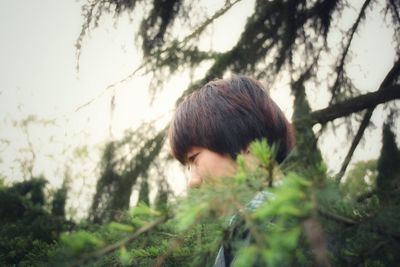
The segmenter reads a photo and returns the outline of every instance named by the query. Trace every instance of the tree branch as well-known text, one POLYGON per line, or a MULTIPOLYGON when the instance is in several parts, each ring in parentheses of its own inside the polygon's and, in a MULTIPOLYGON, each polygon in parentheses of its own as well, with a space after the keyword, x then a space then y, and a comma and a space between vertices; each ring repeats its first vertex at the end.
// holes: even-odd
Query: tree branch
POLYGON ((340 183, 341 179, 346 171, 354 152, 360 141, 363 135, 365 130, 369 124, 370 120, 370 119, 375 108, 375 107, 367 110, 360 125, 356 135, 353 140, 350 148, 343 162, 340 170, 338 173, 335 178, 337 183, 340 183))
MULTIPOLYGON (((341 179, 343 176, 349 164, 353 154, 363 135, 366 128, 368 127, 370 119, 372 116, 375 106, 367 110, 360 125, 356 135, 354 138, 350 148, 342 164, 342 166, 339 172, 336 176, 337 183, 340 183, 341 179)), ((379 91, 385 90, 385 88, 394 82, 396 78, 400 76, 400 57, 395 63, 391 70, 388 73, 382 82, 378 90, 379 91)))
POLYGON ((342 216, 328 211, 320 208, 318 208, 318 214, 327 219, 329 219, 337 222, 338 223, 348 226, 353 226, 359 224, 359 222, 354 220, 353 219, 342 216))
POLYGON ((391 0, 389 1, 391 6, 393 10, 393 12, 395 16, 396 17, 399 24, 400 24, 400 15, 398 10, 397 9, 398 7, 395 1, 393 0, 391 0))
POLYGON ((312 112, 307 116, 298 119, 296 123, 300 123, 304 120, 313 125, 318 123, 323 124, 334 120, 338 118, 344 117, 362 110, 375 107, 380 104, 388 102, 396 99, 400 99, 400 85, 392 85, 377 91, 358 96, 338 103, 326 108, 312 112))
POLYGON ((92 253, 88 254, 82 256, 81 261, 77 266, 83 266, 79 264, 81 264, 91 259, 98 258, 111 253, 115 251, 121 247, 132 242, 136 239, 142 234, 150 231, 160 224, 166 221, 169 218, 164 216, 144 226, 134 233, 124 239, 120 240, 117 242, 92 253))
MULTIPOLYGON (((318 214, 322 217, 329 220, 334 221, 345 226, 349 227, 354 226, 358 226, 365 223, 362 221, 356 220, 337 214, 331 212, 323 209, 322 208, 318 208, 318 214)), ((385 237, 389 236, 398 241, 400 240, 400 235, 397 233, 390 232, 386 230, 384 226, 380 225, 376 225, 374 226, 366 224, 364 226, 365 231, 373 232, 385 237)))
POLYGON ((232 2, 228 1, 226 2, 227 4, 223 7, 214 13, 210 18, 206 19, 206 21, 197 28, 190 34, 183 39, 183 40, 178 43, 180 44, 186 44, 189 40, 194 38, 196 36, 200 35, 204 30, 206 28, 213 22, 217 19, 223 15, 228 11, 236 4, 242 0, 236 0, 232 2))
POLYGON ((337 95, 339 90, 339 86, 341 79, 343 73, 345 60, 346 58, 351 44, 355 33, 361 21, 361 20, 365 15, 365 11, 371 0, 366 0, 363 5, 355 22, 352 26, 348 32, 349 38, 342 54, 339 65, 336 68, 336 78, 331 90, 332 92, 332 98, 330 104, 334 100, 337 95))

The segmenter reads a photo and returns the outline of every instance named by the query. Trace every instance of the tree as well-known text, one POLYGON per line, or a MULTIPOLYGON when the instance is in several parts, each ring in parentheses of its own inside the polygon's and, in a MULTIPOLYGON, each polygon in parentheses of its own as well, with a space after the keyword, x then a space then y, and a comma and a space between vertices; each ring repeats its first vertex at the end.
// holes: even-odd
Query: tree
POLYGON ((154 210, 142 204, 131 209, 120 222, 98 226, 94 226, 94 230, 79 231, 65 235, 61 239, 61 252, 51 265, 80 266, 96 261, 94 266, 122 265, 129 266, 207 266, 212 265, 221 242, 229 246, 229 251, 235 255, 234 266, 350 266, 356 265, 367 266, 393 266, 399 261, 398 249, 400 240, 398 204, 384 207, 372 199, 370 201, 356 202, 352 194, 342 195, 333 180, 330 186, 317 184, 295 173, 282 169, 274 163, 272 150, 265 141, 250 144, 250 152, 258 161, 258 167, 248 168, 241 156, 237 157, 238 171, 235 175, 216 184, 203 186, 172 206, 164 212, 154 210), (270 188, 266 191, 259 191, 255 198, 254 192, 263 188, 267 181, 279 181, 280 186, 270 188))
POLYGON ((134 132, 127 133, 124 139, 120 141, 112 141, 106 144, 100 164, 101 171, 91 208, 89 212, 89 219, 97 223, 109 221, 117 218, 122 215, 122 211, 129 209, 130 199, 133 187, 140 176, 144 179, 151 164, 159 153, 164 142, 165 137, 163 133, 158 133, 148 140, 142 141, 154 130, 151 125, 145 125, 140 128, 140 132, 134 132))
POLYGON ((370 160, 366 161, 362 161, 355 163, 351 170, 348 173, 346 179, 342 184, 342 189, 346 195, 347 195, 351 198, 355 198, 363 196, 370 193, 375 190, 376 186, 377 166, 376 168, 377 163, 376 160, 370 160))
POLYGON ((0 222, 1 226, 0 233, 0 263, 2 266, 25 265, 40 265, 40 262, 48 258, 48 250, 55 242, 62 231, 70 231, 74 227, 73 223, 67 220, 62 216, 52 214, 46 210, 46 199, 44 191, 46 181, 43 176, 38 178, 32 177, 30 180, 16 183, 11 186, 2 186, 0 189, 0 222))
POLYGON ((397 146, 395 139, 395 135, 392 130, 393 124, 392 118, 389 118, 387 122, 384 124, 382 132, 382 147, 380 156, 377 163, 378 176, 377 177, 377 189, 379 198, 383 203, 387 202, 392 203, 398 201, 398 192, 400 188, 400 167, 398 163, 400 162, 400 151, 397 146))
POLYGON ((61 187, 55 191, 52 201, 51 215, 60 216, 64 218, 65 218, 65 210, 66 202, 68 194, 69 186, 71 177, 70 176, 68 168, 67 168, 64 175, 64 180, 61 187))
MULTIPOLYGON (((77 58, 79 66, 79 56, 82 51, 82 43, 88 31, 97 27, 103 15, 110 14, 117 17, 124 12, 130 13, 138 9, 146 10, 140 19, 140 26, 137 33, 143 58, 140 66, 120 83, 140 74, 149 74, 153 77, 150 89, 155 93, 170 76, 186 69, 194 70, 204 63, 211 64, 204 76, 191 83, 178 101, 207 81, 231 72, 250 75, 270 84, 284 76, 290 78, 295 111, 293 119, 297 132, 298 148, 308 148, 300 151, 302 159, 309 157, 310 161, 298 161, 305 167, 315 168, 322 161, 316 145, 318 138, 335 119, 344 118, 349 125, 354 125, 358 118, 361 122, 337 177, 338 183, 345 172, 354 152, 370 122, 374 110, 380 103, 395 108, 395 104, 387 103, 400 97, 399 91, 400 59, 400 4, 394 0, 381 1, 365 0, 359 8, 357 15, 348 29, 342 29, 337 25, 344 11, 351 7, 350 1, 340 0, 326 0, 308 1, 304 0, 272 1, 255 0, 254 12, 249 17, 237 42, 225 52, 200 49, 199 40, 207 37, 207 29, 241 1, 226 1, 212 14, 208 16, 203 13, 197 21, 195 15, 201 12, 201 3, 186 2, 178 0, 144 2, 132 0, 95 0, 86 2, 83 8, 84 23, 77 42, 77 58), (356 88, 347 71, 355 35, 360 31, 361 25, 367 24, 372 10, 378 8, 379 4, 383 7, 383 16, 394 32, 393 48, 397 54, 393 66, 375 92, 361 94, 362 88, 356 88), (317 87, 320 92, 330 91, 330 105, 323 109, 314 111, 310 109, 305 89, 311 87, 317 87), (338 49, 333 49, 328 42, 330 35, 341 33, 341 41, 338 49), (324 75, 320 75, 319 70, 328 60, 330 70, 324 75), (321 124, 321 133, 314 135, 312 128, 315 124, 321 124), (190 25, 187 29, 178 26, 183 24, 190 25), (309 144, 315 144, 313 149, 309 149, 309 144)), ((139 172, 144 172, 151 164, 141 164, 139 172)), ((129 189, 136 180, 135 176, 130 176, 129 189)), ((126 196, 120 205, 126 207, 128 202, 126 196)), ((118 86, 118 82, 107 88, 118 86)), ((121 179, 121 185, 125 183, 125 179, 121 179)), ((97 195, 105 194, 98 190, 97 195)))

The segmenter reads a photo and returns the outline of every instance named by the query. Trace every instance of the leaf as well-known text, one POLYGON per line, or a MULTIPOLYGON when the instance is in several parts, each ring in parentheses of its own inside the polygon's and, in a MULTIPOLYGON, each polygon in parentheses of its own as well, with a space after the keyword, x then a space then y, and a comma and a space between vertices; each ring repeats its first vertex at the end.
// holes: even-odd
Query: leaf
POLYGON ((132 232, 134 231, 134 227, 130 225, 118 223, 116 222, 112 222, 108 225, 109 229, 124 232, 132 232))
POLYGON ((119 249, 118 256, 119 260, 121 264, 121 265, 125 266, 129 266, 131 262, 131 257, 127 250, 126 250, 125 246, 123 246, 119 249))
POLYGON ((77 232, 70 234, 62 234, 60 238, 62 242, 63 243, 74 251, 76 252, 80 252, 84 250, 86 248, 96 248, 101 246, 105 243, 103 241, 92 234, 88 232, 84 231, 77 231, 77 232))
POLYGON ((257 253, 258 250, 256 246, 250 246, 246 247, 243 247, 239 250, 238 255, 234 260, 233 262, 233 266, 236 267, 243 267, 252 266, 255 261, 257 253))
POLYGON ((195 206, 185 207, 179 212, 176 218, 177 219, 176 228, 179 231, 184 231, 194 224, 195 222, 199 217, 208 207, 207 203, 200 203, 195 206))
POLYGON ((155 216, 160 216, 161 214, 160 212, 156 210, 151 208, 145 204, 143 203, 139 203, 136 207, 132 208, 130 212, 132 217, 133 217, 140 215, 155 216))
POLYGON ((285 232, 283 240, 286 247, 291 249, 296 247, 297 243, 301 233, 301 229, 298 227, 294 227, 296 228, 291 229, 286 232, 285 232))
POLYGON ((261 164, 265 166, 267 166, 269 163, 272 153, 270 148, 265 138, 260 141, 260 140, 255 141, 250 144, 250 152, 259 159, 261 164))

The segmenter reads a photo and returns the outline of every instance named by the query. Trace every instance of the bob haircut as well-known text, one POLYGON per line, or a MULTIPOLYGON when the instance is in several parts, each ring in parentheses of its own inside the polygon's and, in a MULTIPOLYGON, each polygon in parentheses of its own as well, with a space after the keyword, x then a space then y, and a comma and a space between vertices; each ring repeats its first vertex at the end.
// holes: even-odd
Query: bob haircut
POLYGON ((285 159, 295 144, 293 129, 281 110, 258 81, 241 75, 235 75, 231 79, 223 80, 222 79, 211 81, 185 98, 178 107, 169 129, 169 140, 172 151, 172 155, 184 165, 187 163, 187 154, 190 148, 195 146, 202 147, 221 154, 229 154, 234 160, 253 140, 265 138, 271 147, 273 143, 277 147, 275 160, 280 163, 285 159))

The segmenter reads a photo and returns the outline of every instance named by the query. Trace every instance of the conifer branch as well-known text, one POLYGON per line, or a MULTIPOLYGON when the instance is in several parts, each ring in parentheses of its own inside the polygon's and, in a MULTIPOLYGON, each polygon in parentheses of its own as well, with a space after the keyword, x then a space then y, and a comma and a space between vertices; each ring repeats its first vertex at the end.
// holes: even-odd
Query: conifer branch
POLYGON ((357 202, 361 202, 371 197, 377 193, 377 190, 373 190, 371 191, 370 191, 360 195, 361 196, 358 196, 356 200, 357 202))
MULTIPOLYGON (((331 220, 349 227, 352 226, 358 226, 364 223, 363 221, 359 221, 337 214, 336 214, 320 208, 318 208, 318 213, 323 217, 329 220, 331 220)), ((385 227, 378 225, 371 226, 365 225, 365 226, 364 230, 368 230, 367 231, 376 233, 382 236, 389 236, 396 240, 396 241, 400 241, 400 235, 396 233, 388 232, 390 231, 385 230, 385 227)))
MULTIPOLYGON (((340 183, 341 179, 343 176, 349 164, 354 152, 362 137, 365 131, 369 124, 373 112, 376 107, 370 107, 366 112, 360 125, 356 135, 353 140, 350 148, 342 164, 341 168, 339 172, 336 176, 337 183, 340 183)), ((400 75, 400 57, 388 73, 378 89, 379 92, 394 82, 400 75)))
POLYGON ((156 259, 154 265, 153 263, 152 267, 158 267, 162 266, 165 261, 171 253, 177 249, 183 242, 183 237, 181 236, 179 237, 178 237, 173 240, 172 241, 167 251, 162 255, 156 259))
POLYGON ((336 176, 335 179, 337 183, 340 183, 341 179, 345 173, 348 166, 350 162, 354 152, 359 143, 360 142, 365 130, 369 124, 373 112, 375 108, 375 107, 368 109, 364 115, 363 119, 349 149, 349 150, 343 162, 340 170, 336 176))
POLYGON ((393 12, 394 13, 398 23, 400 24, 400 16, 398 8, 399 8, 396 3, 395 0, 389 0, 390 5, 392 6, 393 12))
POLYGON ((332 121, 338 118, 345 117, 351 114, 364 110, 364 109, 376 107, 377 105, 388 102, 393 100, 400 99, 400 85, 391 85, 380 90, 362 95, 343 101, 326 108, 312 112, 311 112, 309 116, 305 116, 296 120, 298 124, 299 123, 304 121, 308 121, 312 125, 319 123, 320 124, 324 124, 330 121, 332 121))
POLYGON ((345 217, 341 215, 330 212, 329 211, 318 208, 318 213, 323 217, 327 219, 333 220, 339 223, 343 224, 347 226, 353 226, 358 224, 359 222, 356 221, 352 219, 345 217))
POLYGON ((263 246, 265 243, 265 241, 263 237, 258 231, 252 220, 249 215, 246 211, 246 208, 238 201, 234 198, 233 197, 232 202, 236 207, 238 211, 238 213, 244 220, 250 232, 254 238, 256 242, 256 243, 259 247, 263 247, 263 246))
MULTIPOLYGON (((218 10, 209 18, 191 33, 185 37, 180 41, 178 43, 166 48, 159 50, 152 54, 144 58, 143 62, 137 67, 129 74, 123 78, 117 81, 110 84, 99 94, 85 103, 77 107, 74 112, 76 112, 89 105, 102 96, 108 91, 118 86, 131 80, 138 72, 142 70, 152 62, 151 59, 158 58, 163 54, 169 52, 173 49, 181 48, 185 46, 190 40, 199 35, 214 21, 223 15, 228 11, 241 0, 236 0, 232 2, 228 2, 225 6, 218 10)), ((81 50, 81 44, 86 33, 89 29, 92 19, 92 15, 95 8, 98 3, 96 0, 95 2, 91 3, 87 11, 86 19, 82 27, 81 32, 76 43, 77 51, 77 62, 76 67, 78 73, 79 71, 79 65, 81 50)), ((214 56, 219 53, 213 53, 214 56)))
POLYGON ((79 262, 74 266, 82 266, 83 263, 93 259, 99 258, 108 254, 109 254, 130 243, 137 239, 138 237, 147 232, 149 232, 159 225, 165 222, 168 218, 168 216, 164 216, 142 227, 138 230, 132 234, 125 238, 117 242, 92 253, 88 254, 82 256, 80 262, 79 262))
POLYGON ((368 5, 370 4, 371 0, 366 0, 363 5, 355 22, 352 26, 348 33, 349 37, 339 62, 340 62, 336 68, 336 78, 331 90, 332 94, 332 97, 330 103, 331 105, 334 100, 337 95, 339 90, 339 86, 344 69, 345 61, 346 57, 347 59, 348 52, 354 36, 355 32, 356 32, 361 21, 365 16, 365 12, 368 5))
POLYGON ((236 0, 232 2, 228 1, 227 2, 228 4, 217 11, 209 18, 202 24, 190 34, 183 39, 179 44, 186 44, 189 40, 195 38, 193 37, 197 36, 204 31, 204 29, 218 18, 222 16, 236 4, 242 0, 236 0))

